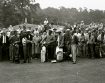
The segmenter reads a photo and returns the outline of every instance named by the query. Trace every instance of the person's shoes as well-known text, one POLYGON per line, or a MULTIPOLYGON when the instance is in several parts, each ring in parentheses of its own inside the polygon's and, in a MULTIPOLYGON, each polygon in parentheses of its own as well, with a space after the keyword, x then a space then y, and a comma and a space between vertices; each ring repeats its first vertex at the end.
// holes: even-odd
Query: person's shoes
POLYGON ((10 63, 15 63, 12 61, 10 61, 10 63))
POLYGON ((28 61, 28 63, 32 63, 32 61, 28 61))
POLYGON ((74 64, 76 64, 75 60, 73 63, 74 64))
POLYGON ((95 59, 93 56, 91 59, 95 59))
POLYGON ((26 63, 26 61, 22 62, 25 63, 26 63))
POLYGON ((33 58, 36 60, 38 60, 38 58, 33 58))

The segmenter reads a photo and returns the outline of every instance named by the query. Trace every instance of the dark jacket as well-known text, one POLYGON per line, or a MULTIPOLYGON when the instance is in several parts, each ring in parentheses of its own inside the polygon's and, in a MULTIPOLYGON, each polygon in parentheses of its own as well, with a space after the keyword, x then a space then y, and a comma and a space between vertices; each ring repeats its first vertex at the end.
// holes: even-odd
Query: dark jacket
POLYGON ((27 40, 27 45, 31 45, 30 46, 32 45, 31 41, 33 40, 33 36, 31 34, 27 34, 26 37, 28 41, 27 40))
POLYGON ((46 41, 46 45, 50 46, 54 46, 56 41, 55 36, 49 35, 48 35, 45 40, 46 41))
MULTIPOLYGON (((8 46, 9 46, 10 42, 8 36, 6 36, 6 41, 5 45, 8 46)), ((3 46, 3 35, 1 38, 1 43, 3 46)))
POLYGON ((73 35, 72 40, 72 44, 78 44, 79 41, 77 36, 73 35))

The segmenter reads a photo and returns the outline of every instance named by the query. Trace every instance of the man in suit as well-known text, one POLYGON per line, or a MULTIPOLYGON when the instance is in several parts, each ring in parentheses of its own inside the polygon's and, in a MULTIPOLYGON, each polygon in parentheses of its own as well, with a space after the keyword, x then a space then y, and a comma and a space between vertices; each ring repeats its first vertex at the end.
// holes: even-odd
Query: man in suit
POLYGON ((19 44, 18 46, 19 42, 19 37, 17 35, 17 31, 12 31, 15 33, 9 38, 10 44, 10 49, 9 47, 10 52, 9 55, 10 53, 9 57, 10 55, 10 60, 14 62, 17 61, 18 64, 19 62, 19 53, 18 48, 19 50, 19 44), (17 50, 16 48, 17 45, 17 50))
POLYGON ((30 31, 28 31, 27 34, 26 39, 27 37, 26 47, 27 57, 26 55, 25 61, 29 60, 28 61, 28 63, 31 63, 32 51, 32 42, 33 36, 32 36, 30 31))
POLYGON ((3 34, 1 38, 2 51, 2 60, 9 60, 9 39, 7 35, 6 36, 6 32, 3 32, 3 34))
POLYGON ((54 60, 55 47, 55 40, 56 42, 54 35, 52 35, 52 30, 49 30, 48 34, 45 40, 46 42, 47 54, 46 58, 47 56, 47 60, 51 60, 49 61, 54 60))
MULTIPOLYGON (((23 30, 21 31, 20 35, 19 39, 20 37, 19 49, 20 59, 23 60, 24 60, 24 58, 26 57, 24 57, 26 53, 26 51, 24 51, 26 48, 25 43, 24 45, 22 41, 24 37, 25 39, 27 34, 26 33, 26 26, 23 26, 23 30)), ((25 62, 26 61, 24 61, 24 62, 25 62)))

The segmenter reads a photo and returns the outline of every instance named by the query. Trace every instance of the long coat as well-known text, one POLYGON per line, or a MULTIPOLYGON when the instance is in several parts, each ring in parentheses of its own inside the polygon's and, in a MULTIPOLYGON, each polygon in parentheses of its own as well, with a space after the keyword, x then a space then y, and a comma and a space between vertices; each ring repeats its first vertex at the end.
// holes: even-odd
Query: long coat
POLYGON ((40 54, 41 50, 41 44, 40 46, 41 37, 39 35, 38 37, 34 36, 33 39, 34 45, 35 43, 35 49, 34 47, 35 51, 34 49, 35 54, 40 54))

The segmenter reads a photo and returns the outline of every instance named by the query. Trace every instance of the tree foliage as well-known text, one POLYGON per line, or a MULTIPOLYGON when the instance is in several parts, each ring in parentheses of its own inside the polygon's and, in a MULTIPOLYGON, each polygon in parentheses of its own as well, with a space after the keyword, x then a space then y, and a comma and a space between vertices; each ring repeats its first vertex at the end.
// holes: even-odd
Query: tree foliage
POLYGON ((37 8, 40 8, 40 5, 38 3, 32 4, 31 5, 30 0, 0 0, 0 19, 1 27, 8 27, 10 25, 14 25, 18 24, 23 23, 25 18, 28 18, 28 22, 31 23, 32 17, 35 15, 37 8))
POLYGON ((24 19, 26 18, 28 19, 28 23, 33 23, 38 24, 43 23, 44 19, 47 18, 48 18, 49 22, 55 24, 62 24, 69 23, 71 24, 78 23, 83 20, 86 24, 88 24, 92 22, 103 23, 105 24, 105 11, 101 10, 94 10, 90 9, 90 10, 86 8, 81 8, 77 9, 75 8, 71 8, 59 7, 58 9, 56 8, 49 7, 45 9, 41 9, 39 3, 34 3, 30 1, 36 1, 34 0, 0 0, 0 27, 8 27, 10 25, 16 25, 22 23, 24 23, 24 19))
POLYGON ((48 8, 41 10, 43 11, 37 14, 39 15, 43 13, 43 17, 46 16, 49 20, 50 22, 54 22, 54 24, 63 24, 68 23, 72 24, 82 22, 80 21, 84 21, 87 25, 88 24, 92 22, 101 23, 105 23, 105 11, 101 10, 94 10, 90 9, 90 10, 86 8, 82 8, 78 9, 74 8, 70 8, 60 7, 59 9, 48 7, 48 8))

